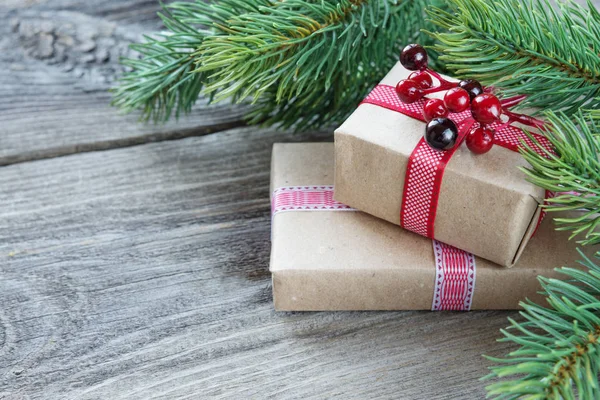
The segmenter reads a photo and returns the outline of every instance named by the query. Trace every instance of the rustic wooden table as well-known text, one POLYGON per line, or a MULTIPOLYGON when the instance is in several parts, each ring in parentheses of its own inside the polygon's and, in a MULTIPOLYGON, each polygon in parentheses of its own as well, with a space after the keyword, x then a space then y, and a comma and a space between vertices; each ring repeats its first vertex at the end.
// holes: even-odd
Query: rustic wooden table
POLYGON ((294 134, 242 126, 243 107, 199 105, 188 119, 157 126, 140 125, 135 115, 122 116, 109 106, 109 89, 120 69, 116 60, 139 35, 159 28, 157 0, 4 0, 0 5, 0 187, 0 399, 287 398, 396 398, 445 399, 482 398, 485 393, 481 378, 489 364, 480 354, 501 355, 512 347, 495 341, 511 312, 436 313, 426 312, 362 312, 278 313, 273 310, 269 271, 269 166, 271 147, 275 141, 332 141, 331 133, 294 134))

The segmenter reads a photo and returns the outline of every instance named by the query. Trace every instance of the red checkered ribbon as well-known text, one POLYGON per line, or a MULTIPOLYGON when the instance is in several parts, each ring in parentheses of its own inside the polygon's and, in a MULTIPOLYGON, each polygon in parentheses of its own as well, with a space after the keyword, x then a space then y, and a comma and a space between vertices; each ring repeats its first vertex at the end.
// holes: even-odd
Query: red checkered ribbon
POLYGON ((434 296, 432 304, 432 311, 447 310, 461 311, 470 309, 474 290, 476 273, 475 258, 472 254, 463 251, 436 240, 432 239, 436 264, 436 275, 434 291, 434 296))
MULTIPOLYGON (((434 238, 434 225, 440 188, 445 167, 459 146, 447 151, 439 151, 428 145, 422 137, 409 158, 404 185, 404 196, 401 211, 400 219, 403 227, 423 236, 434 238)), ((466 119, 458 125, 459 135, 459 143, 475 121, 471 119, 466 119)))
MULTIPOLYGON (((431 311, 453 310, 458 311, 470 311, 475 282, 475 257, 471 254, 433 239, 436 268, 434 292, 431 311)), ((283 187, 275 189, 272 196, 271 209, 272 217, 280 213, 290 211, 359 211, 355 209, 333 200, 334 186, 294 186, 290 187, 283 187)))
MULTIPOLYGON (((458 147, 448 151, 443 151, 431 148, 422 138, 418 143, 410 156, 406 172, 400 218, 400 225, 405 228, 421 235, 431 238, 435 237, 434 226, 440 189, 445 167, 458 147)), ((362 103, 374 104, 409 116, 416 119, 423 121, 423 108, 427 99, 422 99, 409 105, 399 100, 394 87, 387 85, 379 85, 364 99, 362 103)), ((500 129, 496 129, 494 144, 517 152, 523 141, 544 156, 544 150, 552 152, 552 144, 543 136, 532 133, 542 147, 535 146, 531 140, 521 129, 511 126, 505 126, 500 129)), ((469 111, 452 114, 452 119, 457 125, 459 129, 459 144, 475 122, 472 118, 469 111)), ((497 123, 490 125, 492 129, 497 128, 502 124, 497 123)))
POLYGON ((272 215, 283 212, 290 211, 304 211, 308 210, 319 211, 344 210, 349 211, 355 211, 356 210, 333 199, 333 186, 322 185, 324 186, 298 186, 282 187, 277 189, 273 192, 271 208, 272 210, 272 215))

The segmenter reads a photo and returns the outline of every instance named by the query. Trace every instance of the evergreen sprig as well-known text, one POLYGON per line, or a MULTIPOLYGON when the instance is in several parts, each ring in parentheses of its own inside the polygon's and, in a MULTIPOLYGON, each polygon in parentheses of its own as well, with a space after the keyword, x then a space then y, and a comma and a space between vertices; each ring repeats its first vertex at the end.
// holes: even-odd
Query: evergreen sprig
POLYGON ((142 110, 142 120, 165 121, 174 113, 177 118, 183 113, 188 113, 198 98, 205 83, 210 79, 204 74, 195 72, 197 61, 193 54, 207 36, 215 34, 215 29, 207 28, 211 25, 221 23, 239 14, 256 10, 256 5, 260 0, 252 1, 223 1, 221 6, 212 6, 201 2, 191 3, 181 2, 163 6, 163 12, 159 14, 167 31, 153 36, 145 36, 145 42, 130 46, 140 54, 138 58, 123 58, 120 63, 132 69, 121 78, 119 86, 113 89, 114 95, 112 104, 128 112, 138 109, 142 110))
POLYGON ((509 318, 511 325, 505 330, 501 330, 504 336, 500 341, 517 343, 520 347, 503 358, 486 357, 498 365, 491 367, 491 374, 485 378, 511 378, 491 384, 487 387, 488 395, 500 399, 576 399, 591 400, 600 398, 598 379, 600 369, 600 266, 582 254, 583 260, 581 264, 585 269, 563 267, 556 270, 564 276, 564 280, 539 277, 549 307, 544 307, 529 301, 519 303, 524 310, 519 313, 525 321, 519 322, 509 318))
POLYGON ((414 41, 430 44, 433 40, 419 30, 433 26, 425 20, 425 7, 432 3, 443 10, 444 0, 288 0, 225 0, 213 3, 197 0, 192 3, 175 3, 165 6, 162 17, 169 32, 156 38, 146 38, 146 43, 135 46, 142 58, 123 62, 134 70, 124 77, 121 86, 115 90, 114 104, 128 111, 142 107, 145 119, 166 120, 172 113, 188 112, 202 90, 218 100, 230 98, 234 101, 252 100, 256 105, 249 117, 251 123, 260 122, 304 129, 340 124, 368 92, 393 66, 403 45, 414 41))
POLYGON ((385 75, 396 61, 402 45, 408 42, 426 38, 418 32, 423 25, 425 1, 391 1, 345 0, 311 3, 301 0, 288 0, 267 8, 259 8, 260 14, 246 14, 228 21, 229 35, 208 37, 196 52, 199 62, 198 71, 211 73, 215 83, 206 87, 207 92, 217 92, 216 99, 222 99, 236 94, 241 99, 250 98, 259 105, 253 115, 253 122, 265 118, 273 123, 280 121, 286 126, 297 125, 303 128, 341 122, 353 109, 373 85, 385 75), (223 85, 230 85, 223 91, 223 85))
POLYGON ((533 107, 543 110, 561 111, 568 115, 572 115, 582 108, 597 109, 600 105, 600 14, 590 2, 587 9, 569 0, 558 4, 558 11, 546 0, 449 0, 450 10, 431 7, 428 11, 430 18, 442 30, 429 34, 438 41, 434 48, 441 54, 441 58, 456 75, 477 79, 485 84, 501 87, 505 95, 528 95, 520 107, 533 107))
MULTIPOLYGON (((560 4, 557 11, 548 2, 539 0, 450 0, 450 10, 430 9, 429 15, 441 31, 429 34, 437 40, 435 47, 448 68, 458 75, 476 79, 501 89, 505 96, 526 94, 522 107, 537 107, 546 117, 549 124, 545 134, 554 146, 555 153, 547 152, 541 155, 524 145, 522 153, 531 166, 524 169, 529 180, 540 187, 557 193, 545 206, 548 211, 573 211, 572 216, 555 218, 557 229, 569 231, 587 246, 600 244, 600 172, 598 130, 595 121, 600 115, 600 15, 590 2, 587 9, 569 1, 560 4)), ((502 331, 504 338, 500 340, 514 343, 520 347, 503 358, 487 357, 495 363, 487 377, 499 380, 487 387, 489 397, 500 399, 600 399, 599 378, 600 358, 600 266, 585 257, 582 264, 587 270, 563 267, 559 270, 567 280, 539 278, 549 307, 540 306, 529 301, 522 303, 521 321, 510 319, 510 327, 502 331)))
MULTIPOLYGON (((562 211, 579 211, 576 216, 555 218, 558 230, 565 230, 572 231, 572 237, 579 236, 582 245, 595 245, 600 244, 600 233, 598 229, 600 222, 600 163, 598 156, 600 149, 594 119, 580 111, 570 120, 563 113, 557 114, 550 112, 546 113, 550 128, 544 133, 554 147, 555 153, 545 151, 543 156, 539 155, 532 147, 523 147, 521 153, 531 166, 523 169, 529 180, 536 185, 557 194, 544 206, 549 212, 562 211)), ((533 137, 534 147, 542 148, 533 137)))

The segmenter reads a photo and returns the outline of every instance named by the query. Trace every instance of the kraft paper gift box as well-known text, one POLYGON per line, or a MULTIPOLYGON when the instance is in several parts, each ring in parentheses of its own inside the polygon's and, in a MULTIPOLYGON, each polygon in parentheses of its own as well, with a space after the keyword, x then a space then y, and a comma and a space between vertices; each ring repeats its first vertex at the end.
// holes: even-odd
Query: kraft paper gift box
MULTIPOLYGON (((540 213, 539 205, 545 197, 544 191, 524 179, 524 175, 517 167, 527 165, 521 155, 517 152, 495 145, 490 152, 483 155, 472 154, 463 143, 457 150, 446 165, 439 192, 435 222, 434 238, 507 267, 514 266, 536 228, 540 213)), ((401 205, 404 192, 405 178, 409 158, 425 131, 425 122, 375 104, 361 104, 355 111, 335 132, 335 200, 396 224, 400 224, 401 205)), ((396 96, 393 87, 411 73, 398 63, 379 84, 387 86, 387 96, 396 96)), ((441 97, 443 93, 429 97, 441 97)))
POLYGON ((423 237, 382 220, 334 202, 331 194, 334 171, 334 145, 330 143, 276 144, 273 149, 271 177, 272 206, 275 212, 272 218, 272 244, 270 268, 272 275, 274 303, 277 310, 298 311, 345 310, 516 309, 519 301, 527 298, 542 302, 537 276, 560 277, 554 268, 573 263, 578 257, 574 243, 567 240, 568 233, 554 231, 551 218, 546 218, 515 267, 508 269, 478 257, 464 258, 465 253, 423 237), (436 254, 445 253, 447 263, 436 264, 436 254), (467 261, 457 265, 456 259, 467 261))

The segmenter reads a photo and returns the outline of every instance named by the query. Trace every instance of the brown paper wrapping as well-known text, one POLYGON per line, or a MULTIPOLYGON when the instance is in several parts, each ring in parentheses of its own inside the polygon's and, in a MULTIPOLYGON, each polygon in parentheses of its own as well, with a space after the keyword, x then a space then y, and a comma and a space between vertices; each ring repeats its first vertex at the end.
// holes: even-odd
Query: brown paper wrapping
MULTIPOLYGON (((275 214, 272 224, 272 247, 270 268, 273 282, 274 305, 277 310, 298 311, 339 310, 431 310, 435 281, 435 262, 431 240, 415 234, 361 212, 327 211, 294 211, 275 214)), ((525 250, 517 266, 508 270, 481 258, 476 258, 476 278, 474 295, 471 309, 516 309, 519 301, 527 298, 542 302, 541 296, 535 292, 541 289, 536 279, 539 274, 549 277, 560 276, 552 268, 573 263, 578 257, 574 243, 566 241, 568 234, 554 231, 551 218, 546 218, 538 232, 525 250)), ((286 186, 319 185, 332 185, 334 172, 333 143, 315 144, 276 144, 273 150, 271 180, 271 189, 286 186)))
MULTIPOLYGON (((507 267, 514 265, 529 240, 537 222, 539 214, 538 205, 544 197, 544 191, 524 179, 524 174, 516 168, 527 164, 518 153, 496 146, 487 154, 478 156, 470 152, 465 146, 460 146, 446 167, 440 192, 435 228, 436 239, 507 267)), ((370 104, 363 104, 335 131, 335 200, 396 224, 400 223, 400 212, 405 174, 409 157, 425 131, 425 123, 405 115, 370 104)), ((383 80, 382 84, 395 86, 398 81, 407 77, 409 72, 398 63, 383 80)))

